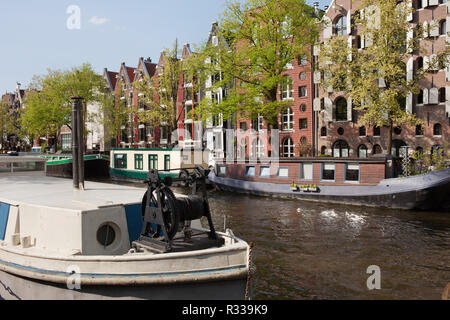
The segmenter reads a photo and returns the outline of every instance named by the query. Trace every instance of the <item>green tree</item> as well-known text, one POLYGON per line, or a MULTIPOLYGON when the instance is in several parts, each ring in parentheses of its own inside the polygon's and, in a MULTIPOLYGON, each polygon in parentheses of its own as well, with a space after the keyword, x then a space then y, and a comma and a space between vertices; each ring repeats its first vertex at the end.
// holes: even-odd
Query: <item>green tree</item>
POLYGON ((20 119, 23 129, 31 136, 37 137, 47 135, 54 135, 59 139, 60 129, 63 125, 71 126, 71 112, 72 96, 83 96, 84 121, 88 120, 87 114, 87 106, 89 103, 101 101, 101 93, 104 86, 102 77, 94 72, 90 64, 84 64, 71 70, 57 71, 48 70, 48 74, 41 76, 34 76, 29 88, 33 90, 26 98, 25 103, 26 108, 21 111, 20 119))
POLYGON ((6 140, 9 130, 8 131, 9 123, 9 119, 10 119, 9 115, 10 109, 10 105, 9 107, 7 103, 5 103, 2 98, 2 101, 0 101, 0 143, 3 147, 4 143, 6 140))
POLYGON ((310 56, 312 46, 316 43, 318 35, 318 28, 314 10, 302 0, 248 0, 243 3, 239 1, 228 1, 227 6, 217 31, 217 41, 211 41, 203 46, 202 55, 210 74, 214 80, 212 91, 218 88, 228 88, 227 97, 218 103, 212 99, 204 99, 201 105, 200 110, 204 119, 221 113, 225 119, 231 118, 234 114, 239 113, 243 116, 254 117, 258 114, 262 116, 273 126, 277 126, 279 113, 285 107, 291 104, 290 100, 280 101, 278 92, 284 80, 284 72, 288 69, 288 65, 299 59, 310 56))
MULTIPOLYGON (((128 122, 130 114, 130 111, 126 104, 126 100, 120 101, 116 101, 115 97, 114 92, 104 89, 101 93, 99 101, 100 105, 99 112, 93 120, 98 122, 102 124, 105 128, 105 139, 112 141, 112 145, 116 147, 118 146, 118 141, 117 139, 123 126, 126 126, 128 122)), ((119 97, 123 96, 123 92, 119 92, 119 97)))
POLYGON ((331 87, 333 92, 340 92, 350 98, 356 110, 361 110, 362 114, 358 122, 363 125, 384 126, 388 128, 387 151, 391 155, 392 143, 392 131, 395 126, 412 125, 421 124, 421 120, 406 108, 407 99, 412 103, 412 94, 419 94, 419 81, 423 78, 425 73, 434 70, 447 61, 448 49, 438 54, 435 60, 430 63, 427 69, 422 68, 413 73, 413 68, 407 69, 407 61, 411 59, 413 53, 421 50, 419 44, 423 36, 423 27, 420 23, 414 27, 408 22, 408 17, 414 12, 408 1, 400 2, 393 0, 362 0, 359 9, 353 18, 352 28, 357 29, 360 37, 366 45, 363 51, 353 47, 349 47, 347 37, 335 35, 321 46, 320 51, 319 68, 323 75, 322 87, 326 90, 331 87))

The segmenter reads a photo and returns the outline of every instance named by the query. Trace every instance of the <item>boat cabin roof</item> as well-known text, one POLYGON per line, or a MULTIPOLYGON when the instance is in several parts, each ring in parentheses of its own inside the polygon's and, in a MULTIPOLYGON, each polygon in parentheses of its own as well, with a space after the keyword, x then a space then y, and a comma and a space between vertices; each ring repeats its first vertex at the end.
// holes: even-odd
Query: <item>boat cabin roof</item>
POLYGON ((78 211, 87 211, 96 210, 102 208, 124 205, 140 204, 143 196, 146 190, 143 188, 137 188, 125 186, 102 183, 91 182, 87 181, 85 184, 85 191, 74 191, 72 180, 59 178, 47 177, 43 175, 23 175, 0 175, 0 202, 16 206, 25 204, 46 207, 59 208, 78 211))

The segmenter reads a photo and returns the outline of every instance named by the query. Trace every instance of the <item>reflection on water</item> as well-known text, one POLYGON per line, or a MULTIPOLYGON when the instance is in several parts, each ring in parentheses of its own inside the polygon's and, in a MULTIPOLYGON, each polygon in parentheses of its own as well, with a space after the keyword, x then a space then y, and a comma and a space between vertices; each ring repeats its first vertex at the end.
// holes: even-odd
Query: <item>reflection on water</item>
POLYGON ((253 299, 439 299, 445 287, 450 280, 450 213, 414 212, 313 203, 290 200, 280 200, 216 192, 211 192, 210 203, 215 224, 218 230, 222 230, 226 215, 227 228, 231 228, 237 236, 255 244, 255 262, 257 269, 253 285, 253 299), (381 268, 381 290, 368 291, 366 283, 371 274, 367 274, 368 266, 376 265, 381 268))

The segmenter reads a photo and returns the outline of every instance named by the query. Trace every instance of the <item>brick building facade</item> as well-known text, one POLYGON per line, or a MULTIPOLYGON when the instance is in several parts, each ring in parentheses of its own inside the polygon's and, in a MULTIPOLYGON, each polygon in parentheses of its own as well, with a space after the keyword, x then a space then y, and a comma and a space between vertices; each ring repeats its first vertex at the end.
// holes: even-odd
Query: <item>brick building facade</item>
MULTIPOLYGON (((362 112, 353 109, 350 101, 341 93, 320 88, 320 73, 314 80, 315 85, 319 87, 317 94, 314 98, 315 114, 318 123, 317 148, 316 153, 338 157, 366 157, 377 154, 387 154, 387 146, 388 128, 365 127, 357 123, 362 112)), ((404 146, 410 146, 413 150, 422 151, 430 151, 449 142, 450 134, 450 90, 449 83, 450 77, 449 68, 429 73, 420 83, 421 93, 417 95, 409 95, 406 101, 406 109, 424 121, 424 127, 401 126, 394 129, 393 135, 392 156, 399 156, 399 147, 404 146)), ((423 52, 413 52, 411 58, 406 62, 408 76, 412 76, 413 72, 427 63, 432 56, 440 52, 445 46, 448 39, 447 27, 448 13, 448 3, 436 0, 413 0, 412 5, 416 11, 408 19, 412 26, 420 22, 432 26, 426 35, 426 39, 420 42, 423 52)), ((366 45, 351 24, 352 16, 358 7, 356 3, 350 0, 333 0, 325 14, 325 19, 329 22, 321 34, 321 42, 325 41, 337 33, 348 37, 351 45, 363 49, 366 45)), ((315 50, 315 56, 321 53, 315 50)))

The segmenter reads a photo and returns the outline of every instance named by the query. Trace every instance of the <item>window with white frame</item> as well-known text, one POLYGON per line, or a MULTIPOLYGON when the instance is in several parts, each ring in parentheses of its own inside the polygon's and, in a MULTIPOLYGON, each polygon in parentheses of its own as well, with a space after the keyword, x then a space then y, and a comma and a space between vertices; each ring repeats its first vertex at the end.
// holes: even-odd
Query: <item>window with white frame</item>
POLYGON ((254 177, 255 175, 255 166, 246 166, 245 172, 245 176, 250 177, 254 177))
POLYGON ((294 124, 294 115, 293 111, 290 107, 286 107, 282 115, 282 130, 293 130, 294 124))
POLYGON ((258 138, 254 140, 252 144, 252 153, 253 157, 259 158, 263 158, 264 156, 264 145, 260 138, 258 138))
POLYGON ((290 76, 285 76, 282 81, 281 86, 281 96, 283 100, 290 99, 294 98, 293 97, 293 82, 290 76))
POLYGON ((366 145, 360 145, 358 148, 358 157, 361 158, 367 158, 368 156, 368 149, 366 145))
POLYGON ((72 134, 70 133, 64 133, 62 134, 61 135, 61 139, 62 149, 65 150, 71 150, 72 148, 72 134))
POLYGON ((290 158, 294 157, 294 146, 293 142, 291 138, 286 138, 288 139, 285 139, 282 145, 282 156, 286 158, 290 158))
POLYGON ((258 127, 258 131, 262 131, 263 129, 263 119, 264 119, 263 117, 259 115, 258 117, 258 121, 257 125, 258 127))
POLYGON ((266 178, 270 177, 270 166, 260 166, 260 177, 266 177, 266 178))
POLYGON ((347 20, 346 16, 341 16, 336 20, 335 27, 335 34, 339 36, 343 36, 347 35, 347 20))
POLYGON ((347 142, 343 140, 337 140, 333 145, 333 157, 339 158, 340 157, 348 157, 349 155, 349 146, 347 142))

